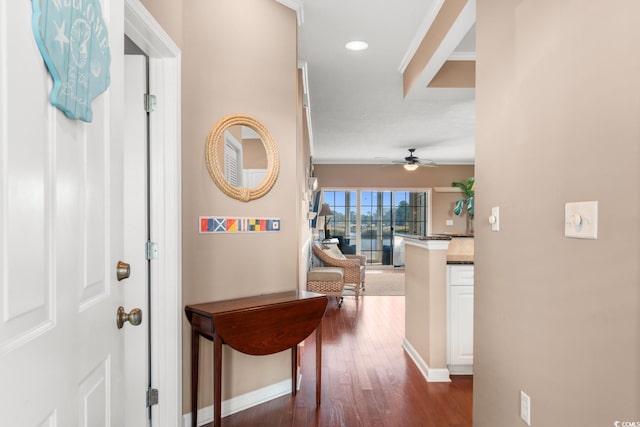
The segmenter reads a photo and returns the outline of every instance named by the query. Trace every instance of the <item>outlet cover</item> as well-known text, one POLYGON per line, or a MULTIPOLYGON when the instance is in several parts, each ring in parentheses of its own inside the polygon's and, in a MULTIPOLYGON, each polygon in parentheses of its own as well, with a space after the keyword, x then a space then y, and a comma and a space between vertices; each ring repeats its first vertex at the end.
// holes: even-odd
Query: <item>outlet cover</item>
POLYGON ((492 231, 496 231, 494 232, 500 231, 500 227, 499 226, 500 222, 499 207, 492 207, 491 210, 491 214, 489 218, 489 223, 490 221, 492 231))

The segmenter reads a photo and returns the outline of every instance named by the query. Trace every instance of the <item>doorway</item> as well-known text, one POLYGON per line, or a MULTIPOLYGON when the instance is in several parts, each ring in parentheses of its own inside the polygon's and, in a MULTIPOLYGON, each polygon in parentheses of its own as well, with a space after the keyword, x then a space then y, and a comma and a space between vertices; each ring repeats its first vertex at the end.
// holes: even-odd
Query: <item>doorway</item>
POLYGON ((153 387, 159 391, 159 404, 151 407, 153 426, 173 426, 182 424, 182 350, 181 219, 181 142, 180 133, 181 101, 180 50, 166 33, 138 0, 125 0, 125 34, 149 59, 149 89, 158 99, 155 111, 149 118, 148 180, 150 185, 149 196, 149 210, 153 213, 148 232, 157 249, 151 253, 152 260, 149 265, 150 285, 154 290, 149 301, 151 336, 151 352, 150 381, 153 387))

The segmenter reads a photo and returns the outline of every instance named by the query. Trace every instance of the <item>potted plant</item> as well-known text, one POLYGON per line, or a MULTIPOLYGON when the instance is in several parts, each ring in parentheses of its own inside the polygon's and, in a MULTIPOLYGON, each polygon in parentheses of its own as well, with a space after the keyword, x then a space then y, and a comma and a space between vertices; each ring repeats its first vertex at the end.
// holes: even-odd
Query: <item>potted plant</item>
POLYGON ((452 187, 456 187, 461 189, 465 198, 457 200, 454 208, 453 213, 458 216, 462 215, 465 206, 467 211, 466 234, 469 235, 473 235, 474 199, 475 189, 474 191, 475 177, 470 177, 464 182, 452 182, 452 187))

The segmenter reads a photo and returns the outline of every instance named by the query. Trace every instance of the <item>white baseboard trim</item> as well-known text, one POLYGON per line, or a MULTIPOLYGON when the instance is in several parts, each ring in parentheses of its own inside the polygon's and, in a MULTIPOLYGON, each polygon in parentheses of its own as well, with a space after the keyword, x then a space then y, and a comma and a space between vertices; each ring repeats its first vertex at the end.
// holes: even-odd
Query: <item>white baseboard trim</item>
POLYGON ((448 369, 444 368, 438 369, 429 368, 429 367, 416 350, 405 338, 403 341, 403 348, 411 358, 428 382, 451 382, 448 369))
MULTIPOLYGON (((236 397, 222 402, 222 418, 285 395, 291 393, 291 380, 288 379, 236 397)), ((198 421, 198 426, 213 422, 214 416, 213 405, 198 409, 197 417, 198 421)), ((191 427, 192 419, 192 413, 183 414, 183 427, 191 427)), ((299 374, 297 384, 299 390, 302 378, 299 374)))
POLYGON ((451 375, 473 375, 473 365, 448 365, 448 368, 451 375))

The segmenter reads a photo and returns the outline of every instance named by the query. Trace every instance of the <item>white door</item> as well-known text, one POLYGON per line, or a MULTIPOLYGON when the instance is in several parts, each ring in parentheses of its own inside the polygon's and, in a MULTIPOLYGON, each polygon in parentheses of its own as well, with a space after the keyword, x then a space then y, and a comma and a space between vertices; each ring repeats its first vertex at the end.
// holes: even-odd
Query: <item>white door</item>
POLYGON ((125 329, 125 349, 126 399, 125 404, 126 426, 137 427, 146 425, 149 415, 147 408, 146 395, 149 384, 149 324, 150 316, 148 304, 148 282, 149 268, 145 253, 145 245, 148 239, 148 223, 147 146, 147 116, 144 106, 144 97, 147 85, 146 57, 139 55, 125 55, 125 131, 124 164, 126 185, 124 189, 125 211, 124 227, 125 235, 125 255, 131 266, 131 276, 125 285, 125 306, 141 308, 143 315, 142 324, 138 327, 125 329))
POLYGON ((26 1, 0 0, 0 379, 0 426, 125 426, 124 402, 123 331, 116 328, 116 310, 122 304, 125 282, 116 281, 116 263, 124 260, 123 234, 123 148, 122 144, 123 20, 123 0, 101 1, 102 11, 108 26, 112 62, 110 88, 93 102, 93 122, 89 124, 67 118, 48 102, 51 80, 35 43, 31 28, 32 4, 26 1))

